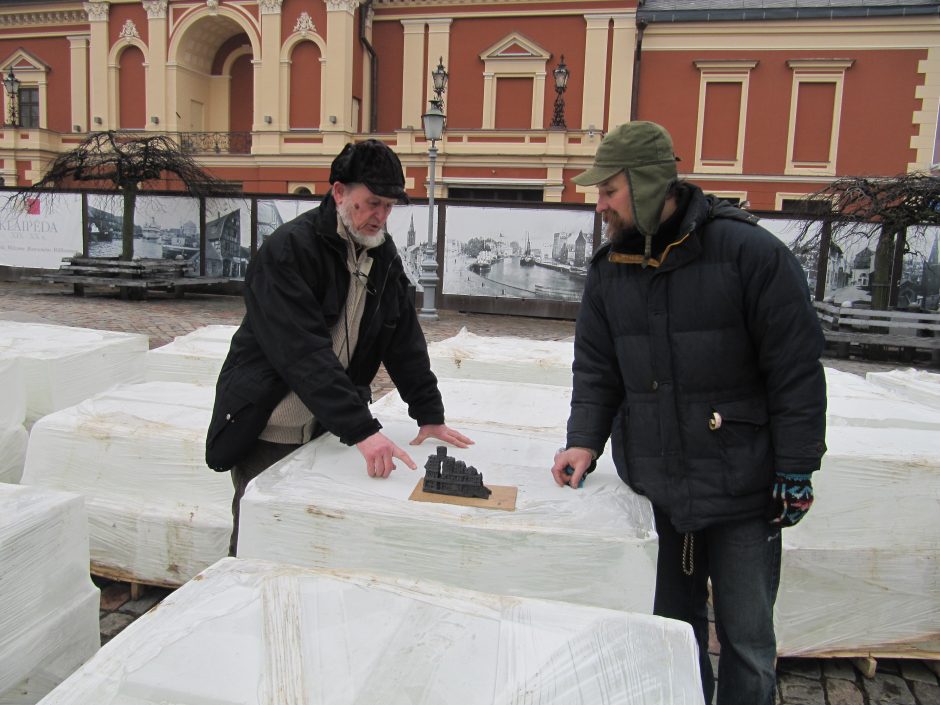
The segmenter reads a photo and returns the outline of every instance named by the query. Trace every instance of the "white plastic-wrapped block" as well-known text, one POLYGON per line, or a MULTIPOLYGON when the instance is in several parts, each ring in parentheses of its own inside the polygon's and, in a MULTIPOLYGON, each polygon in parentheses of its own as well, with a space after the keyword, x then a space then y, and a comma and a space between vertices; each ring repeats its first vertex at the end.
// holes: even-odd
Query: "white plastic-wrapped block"
POLYGON ((25 428, 22 424, 0 427, 0 483, 8 483, 15 484, 19 482, 22 475, 26 454, 28 434, 25 428))
POLYGON ((827 435, 828 450, 819 473, 814 474, 815 504, 801 524, 783 531, 784 551, 781 589, 777 604, 778 652, 789 655, 845 651, 888 650, 915 653, 919 647, 936 652, 940 623, 940 521, 937 516, 940 503, 940 436, 935 430, 831 426, 827 435))
POLYGON ((5 357, 0 353, 0 393, 0 428, 23 424, 26 416, 26 389, 24 377, 20 368, 20 364, 15 357, 5 357))
POLYGON ((459 378, 484 379, 557 385, 570 387, 572 383, 573 341, 544 341, 513 337, 495 337, 474 335, 463 328, 456 336, 430 344, 428 348, 433 371, 439 378, 459 378))
POLYGON ((866 379, 870 382, 889 391, 896 396, 928 406, 940 411, 940 374, 913 369, 882 372, 870 372, 866 374, 866 379))
POLYGON ((74 494, 17 485, 0 484, 0 643, 0 702, 34 703, 95 653, 99 646, 99 591, 89 579, 88 531, 81 497, 74 494))
POLYGON ((156 381, 161 380, 214 385, 230 346, 232 337, 238 327, 225 325, 211 325, 203 327, 183 336, 176 337, 170 344, 148 351, 146 362, 146 381, 156 381))
POLYGON ((147 613, 120 634, 44 701, 44 705, 154 705, 173 702, 190 705, 281 704, 350 705, 354 703, 392 705, 507 705, 524 702, 545 705, 617 704, 628 705, 701 705, 703 701, 694 640, 689 625, 655 617, 549 601, 501 597, 416 580, 313 571, 261 561, 224 559, 165 599, 158 610, 147 613))
POLYGON ((204 463, 205 435, 215 394, 213 387, 169 382, 150 382, 116 387, 76 405, 40 419, 31 431, 22 483, 75 491, 85 496, 90 528, 92 566, 95 573, 128 581, 169 586, 178 586, 227 553, 231 524, 232 485, 228 474, 212 472, 204 463))
MULTIPOLYGON (((400 462, 388 480, 369 478, 360 453, 329 434, 297 450, 253 481, 242 499, 238 555, 320 568, 371 572, 392 576, 410 576, 493 593, 564 600, 611 608, 651 612, 657 540, 648 501, 633 494, 617 477, 605 455, 582 489, 555 486, 549 468, 558 440, 503 431, 475 429, 471 434, 476 443, 466 450, 450 449, 449 454, 481 471, 486 485, 518 487, 515 512, 408 500, 424 470, 412 472, 400 462)), ((414 423, 385 418, 383 432, 409 452, 421 469, 436 445, 408 446, 417 429, 414 423)))
POLYGON ((25 382, 27 406, 26 412, 27 426, 44 415, 77 403, 117 383, 138 381, 143 378, 145 354, 148 348, 148 338, 144 335, 35 323, 0 321, 0 357, 17 359, 25 382))
MULTIPOLYGON (((440 378, 438 384, 444 404, 448 425, 456 429, 467 428, 480 428, 528 435, 537 434, 553 438, 556 446, 564 446, 566 429, 570 408, 571 389, 562 386, 543 384, 509 383, 504 381, 440 378)), ((396 389, 374 402, 371 407, 373 415, 384 423, 386 419, 394 418, 404 421, 409 419, 407 408, 396 389)))
POLYGON ((884 428, 940 430, 940 405, 932 407, 904 398, 858 375, 826 368, 828 405, 827 420, 830 429, 835 426, 866 426, 884 428))

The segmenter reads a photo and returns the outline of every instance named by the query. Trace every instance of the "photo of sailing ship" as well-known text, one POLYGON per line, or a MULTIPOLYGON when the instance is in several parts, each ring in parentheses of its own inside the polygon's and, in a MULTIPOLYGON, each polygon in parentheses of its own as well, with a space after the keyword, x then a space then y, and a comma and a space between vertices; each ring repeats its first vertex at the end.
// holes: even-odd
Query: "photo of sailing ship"
POLYGON ((457 206, 449 204, 446 209, 443 293, 448 294, 578 302, 581 298, 589 262, 594 250, 594 212, 586 209, 553 209, 467 206, 457 206))

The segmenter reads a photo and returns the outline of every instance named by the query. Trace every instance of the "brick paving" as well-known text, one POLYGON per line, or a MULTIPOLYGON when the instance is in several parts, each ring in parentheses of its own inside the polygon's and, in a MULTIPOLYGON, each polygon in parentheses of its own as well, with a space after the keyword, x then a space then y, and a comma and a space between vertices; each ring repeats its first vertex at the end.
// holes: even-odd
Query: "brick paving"
MULTIPOLYGON (((151 349, 170 343, 173 338, 210 324, 237 325, 245 314, 241 297, 189 292, 180 299, 153 293, 144 301, 126 301, 105 290, 88 289, 85 297, 73 296, 70 287, 22 282, 0 282, 0 319, 35 321, 149 335, 151 349)), ((938 661, 879 659, 875 677, 866 679, 849 659, 784 659, 778 661, 778 705, 940 705, 940 685, 938 661)), ((422 323, 429 341, 438 341, 456 335, 463 326, 476 335, 524 337, 543 340, 562 340, 574 335, 573 321, 440 311, 440 320, 422 323)), ((104 644, 170 593, 169 589, 147 586, 135 597, 129 584, 97 577, 93 579, 101 589, 101 639, 104 644)), ((913 366, 909 363, 826 358, 825 365, 861 375, 868 371, 913 366)), ((392 387, 387 377, 382 373, 373 386, 377 394, 392 387)), ((709 648, 714 662, 718 648, 715 638, 709 648)))

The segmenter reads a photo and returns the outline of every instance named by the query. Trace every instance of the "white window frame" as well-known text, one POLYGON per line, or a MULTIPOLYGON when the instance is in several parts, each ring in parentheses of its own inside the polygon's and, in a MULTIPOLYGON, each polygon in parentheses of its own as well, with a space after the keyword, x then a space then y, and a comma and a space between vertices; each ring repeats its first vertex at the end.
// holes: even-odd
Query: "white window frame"
POLYGON ((694 169, 698 173, 726 173, 743 174, 743 160, 746 126, 750 72, 759 64, 758 60, 701 60, 694 62, 700 73, 700 85, 696 132, 696 145, 694 169), (741 87, 741 98, 739 108, 737 141, 735 158, 731 160, 704 159, 702 155, 704 132, 706 98, 708 86, 713 83, 738 83, 741 87))
POLYGON ((792 72, 791 98, 788 130, 787 157, 784 174, 791 175, 835 176, 841 118, 845 72, 854 64, 854 59, 794 59, 787 62, 792 72), (794 156, 799 88, 806 83, 834 83, 835 89, 830 131, 830 141, 827 160, 823 162, 815 162, 795 161, 794 156))

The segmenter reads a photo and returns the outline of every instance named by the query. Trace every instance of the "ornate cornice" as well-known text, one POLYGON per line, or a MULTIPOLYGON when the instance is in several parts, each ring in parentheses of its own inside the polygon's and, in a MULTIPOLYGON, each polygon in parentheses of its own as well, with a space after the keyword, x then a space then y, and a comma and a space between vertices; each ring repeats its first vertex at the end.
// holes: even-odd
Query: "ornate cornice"
POLYGON ((167 16, 168 0, 143 0, 143 5, 147 13, 148 19, 165 19, 167 16))
POLYGON ((359 5, 359 0, 326 0, 327 10, 330 11, 345 11, 351 13, 355 12, 359 5))
POLYGON ((67 11, 27 12, 21 12, 10 14, 0 14, 0 27, 46 26, 53 25, 65 25, 84 24, 87 20, 85 12, 77 10, 67 11))
POLYGON ((108 20, 109 10, 109 2, 106 0, 96 0, 92 2, 83 2, 83 6, 89 22, 102 22, 108 20))
POLYGON ((283 0, 259 0, 259 5, 261 14, 280 14, 282 6, 283 0))

